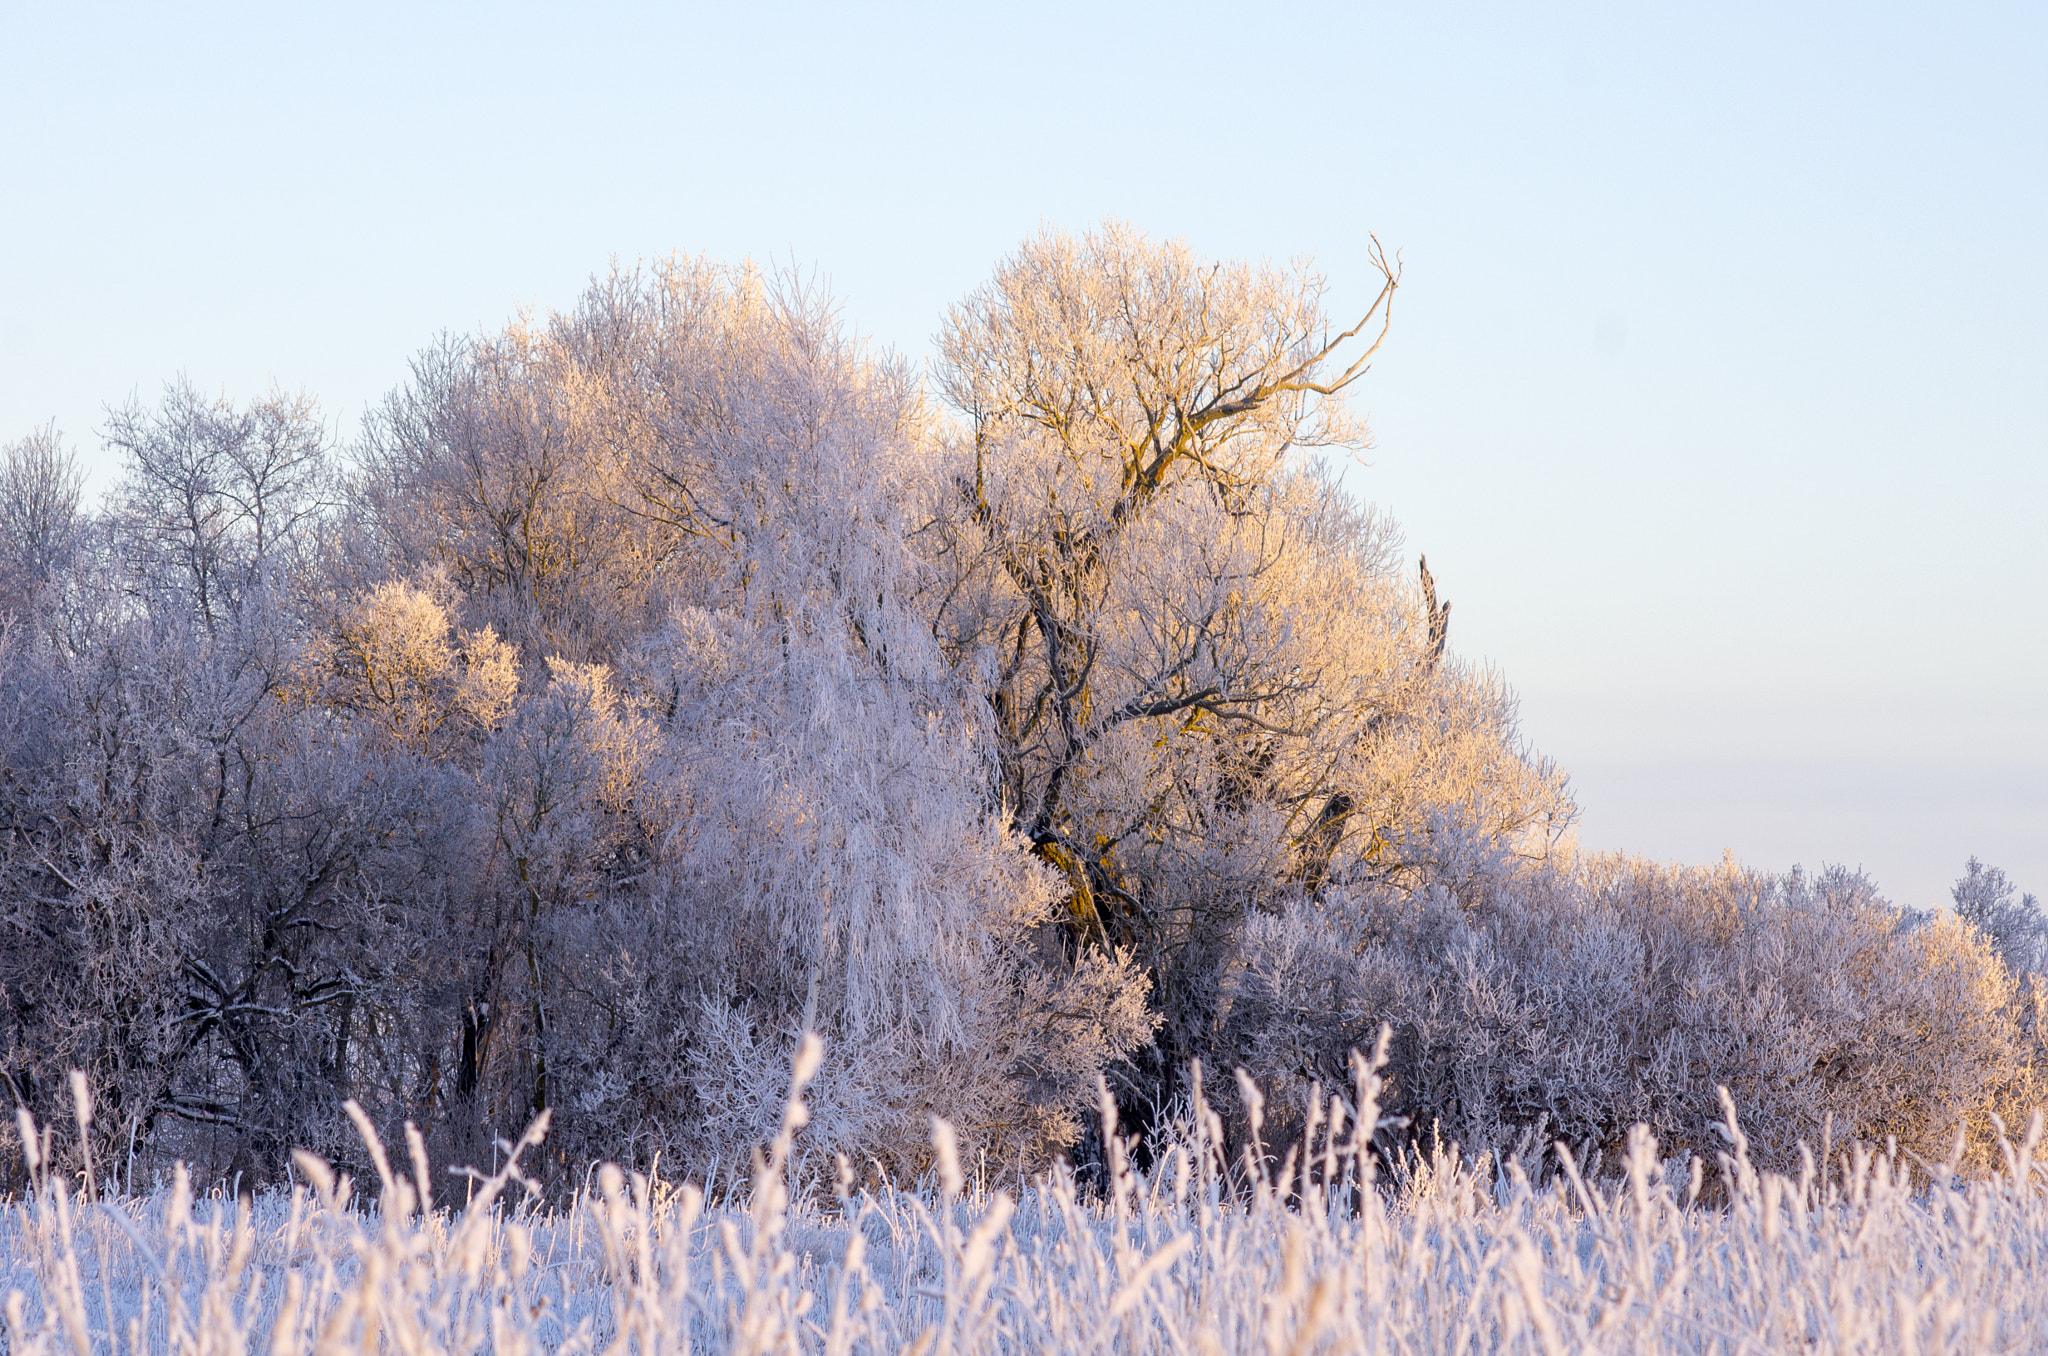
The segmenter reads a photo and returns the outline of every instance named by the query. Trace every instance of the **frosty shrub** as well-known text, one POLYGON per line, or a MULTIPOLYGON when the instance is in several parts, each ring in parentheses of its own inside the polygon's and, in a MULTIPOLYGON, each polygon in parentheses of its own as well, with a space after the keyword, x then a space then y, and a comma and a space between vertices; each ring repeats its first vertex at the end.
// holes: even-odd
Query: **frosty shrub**
POLYGON ((1953 915, 1923 920, 1885 904, 1865 877, 1839 869, 1776 877, 1734 867, 1672 868, 1630 857, 1591 856, 1530 867, 1501 857, 1415 891, 1356 884, 1248 920, 1223 985, 1227 1050, 1260 1078, 1286 1085, 1336 1077, 1351 1050, 1386 1021, 1394 1029, 1389 1102, 1417 1142, 1451 1141, 1499 1156, 1559 1137, 1597 1161, 1617 1162, 1632 1124, 1646 1123, 1670 1149, 1706 1153, 1720 1086, 1729 1089, 1760 1159, 1782 1168, 1797 1164, 1798 1144, 1887 1140, 1932 1161, 1946 1159, 1962 1133, 1967 1162, 1993 1167, 1994 1114, 2023 1118, 2034 1092, 2031 1052, 2016 1019, 2016 985, 1985 938, 1953 915))

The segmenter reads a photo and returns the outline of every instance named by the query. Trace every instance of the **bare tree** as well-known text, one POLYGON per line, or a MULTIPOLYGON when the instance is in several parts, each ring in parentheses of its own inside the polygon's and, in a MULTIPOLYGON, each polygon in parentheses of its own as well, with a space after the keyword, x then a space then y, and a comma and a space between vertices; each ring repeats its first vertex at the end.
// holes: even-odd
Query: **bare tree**
POLYGON ((129 540, 138 583, 156 606, 185 606, 209 632, 221 625, 269 567, 284 565, 286 552, 305 545, 318 516, 330 501, 328 461, 330 441, 310 397, 274 392, 240 410, 224 398, 208 401, 186 379, 167 384, 161 403, 152 411, 135 400, 108 413, 105 442, 124 456, 124 479, 117 493, 117 519, 129 540))
MULTIPOLYGON (((1420 598, 1391 587, 1386 526, 1338 507, 1343 495, 1305 470, 1305 451, 1363 446, 1365 431, 1343 402, 1385 340, 1400 269, 1374 246, 1381 286, 1363 317, 1340 331, 1325 320, 1325 281, 1309 268, 1216 264, 1113 223, 1075 239, 1050 231, 1028 243, 947 319, 940 386, 971 424, 953 476, 954 506, 939 504, 928 537, 950 578, 936 623, 957 657, 986 671, 1004 761, 1001 793, 1020 828, 1068 878, 1076 916, 1086 930, 1144 931, 1145 893, 1117 863, 1172 822, 1168 837, 1192 842, 1195 817, 1242 816, 1255 798, 1280 807, 1295 865, 1267 858, 1266 876, 1322 883, 1356 806, 1376 792, 1360 762, 1399 746, 1392 727, 1407 719, 1410 754, 1429 707, 1501 707, 1487 686, 1443 670, 1448 617, 1425 567, 1420 598), (1149 746, 1168 751, 1193 737, 1212 769, 1155 767, 1127 813, 1090 813, 1078 786, 1149 746), (1191 795, 1204 804, 1175 820, 1169 805, 1191 795), (1188 778, 1217 784, 1196 795, 1188 778)), ((1519 806, 1492 814, 1504 831, 1568 814, 1551 779, 1521 777, 1510 721, 1493 723, 1505 741, 1486 774, 1519 806)), ((1399 820, 1381 817, 1364 834, 1385 848, 1399 820)))
POLYGON ((1973 856, 1951 892, 1956 914, 1984 933, 2016 976, 2048 973, 2048 918, 2035 895, 2018 893, 2001 868, 1986 866, 1973 856))
POLYGON ((0 611, 20 612, 32 607, 51 579, 63 572, 77 544, 82 476, 74 454, 64 446, 53 424, 0 449, 0 611))
MULTIPOLYGON (((1333 335, 1321 310, 1325 281, 1312 271, 1209 264, 1180 244, 1156 244, 1113 222, 1077 239, 1046 231, 998 268, 994 281, 951 311, 942 336, 941 388, 972 423, 969 466, 957 474, 957 494, 981 540, 950 543, 964 575, 985 559, 1001 579, 956 590, 943 623, 955 648, 997 655, 991 688, 1006 757, 1004 795, 1039 852, 1069 875, 1077 909, 1091 917, 1096 892, 1120 892, 1098 850, 1065 816, 1066 783, 1096 743, 1127 721, 1197 720, 1264 724, 1257 712, 1294 687, 1284 679, 1238 685, 1192 679, 1231 591, 1227 584, 1178 636, 1181 648, 1119 700, 1102 701, 1103 628, 1125 542, 1178 488, 1196 491, 1229 522, 1257 512, 1261 496, 1297 448, 1359 445, 1364 436, 1338 398, 1363 375, 1386 333, 1399 270, 1376 251, 1384 283, 1364 318, 1333 335)), ((1236 560, 1224 573, 1255 571, 1258 565, 1236 560)))

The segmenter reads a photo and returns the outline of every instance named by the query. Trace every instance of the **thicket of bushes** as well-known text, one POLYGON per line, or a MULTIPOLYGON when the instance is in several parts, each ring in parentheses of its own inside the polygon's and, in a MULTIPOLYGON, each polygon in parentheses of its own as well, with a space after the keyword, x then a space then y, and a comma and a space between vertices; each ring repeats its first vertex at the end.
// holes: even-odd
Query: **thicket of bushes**
POLYGON ((1349 1049, 1369 1046, 1382 1021, 1391 1024, 1391 1108, 1428 1133, 1504 1157, 1561 1138, 1589 1161, 1619 1162, 1632 1125, 1652 1125, 1670 1151, 1712 1156, 1719 1088, 1730 1091, 1762 1161, 1796 1165, 1800 1147, 1890 1137, 1928 1163, 1948 1161, 1962 1132, 1965 1162, 1996 1167, 1997 1118, 2016 1128, 2041 1098, 2039 1022, 2048 1005, 2041 975, 2010 969, 1985 931, 1955 914, 1919 915, 1890 907, 1863 876, 1838 869, 1777 877, 1735 867, 1675 868, 1626 857, 1591 856, 1515 870, 1498 865, 1411 891, 1380 886, 1329 892, 1248 921, 1223 986, 1221 1056, 1246 1067, 1271 1089, 1340 1078, 1349 1049))
POLYGON ((435 346, 345 446, 301 396, 210 400, 185 383, 107 415, 120 485, 93 509, 53 432, 6 448, 0 526, 0 1074, 18 1104, 57 1119, 75 1067, 98 1089, 103 1155, 274 1181, 295 1146, 348 1162, 358 1142, 338 1109, 352 1097, 388 1132, 415 1121, 438 1162, 477 1162, 543 1108, 554 1115, 546 1168, 561 1181, 598 1157, 698 1174, 744 1157, 772 1129, 796 1033, 825 1034, 810 1143, 891 1172, 922 1167, 936 1114, 993 1163, 1029 1169, 1076 1145, 1099 1077, 1145 1122, 1174 1112, 1195 1058, 1278 1083, 1339 1079, 1345 1052, 1393 1024, 1392 1096, 1412 1132, 1499 1151, 1540 1133, 1613 1153, 1639 1119, 1680 1148, 1697 1144, 1726 1083, 1771 1162, 1801 1138, 1893 1135, 1933 1157, 2034 1097, 2043 919, 1974 862, 1952 918, 1907 917, 1843 873, 1784 879, 1573 856, 1562 844, 1575 814, 1563 774, 1523 745, 1507 690, 1447 648, 1450 608, 1384 517, 1346 494, 1321 456, 1365 441, 1343 400, 1384 336, 1398 271, 1356 327, 1333 330, 1312 271, 1216 264, 1112 226, 1031 240, 947 318, 931 383, 852 341, 823 297, 752 271, 681 259, 595 281, 574 311, 435 346))

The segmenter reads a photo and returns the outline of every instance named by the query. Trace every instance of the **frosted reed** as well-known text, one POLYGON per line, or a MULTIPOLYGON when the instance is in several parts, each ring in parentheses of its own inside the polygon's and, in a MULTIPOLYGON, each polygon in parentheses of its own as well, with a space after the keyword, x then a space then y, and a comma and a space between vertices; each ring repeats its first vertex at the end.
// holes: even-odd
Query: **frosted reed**
POLYGON ((815 1037, 800 1047, 779 1135, 757 1155, 750 1184, 709 1202, 702 1190, 603 1167, 559 1209, 540 1205, 517 1166, 546 1133, 543 1117, 492 1174, 431 1175, 417 1135, 398 1166, 358 1115, 378 1176, 374 1200, 307 1154, 289 1194, 199 1193, 185 1174, 145 1196, 92 1188, 48 1171, 51 1132, 19 1118, 33 1186, 0 1223, 8 1356, 234 1356, 626 1353, 1163 1353, 2016 1352, 2048 1348, 2048 1172, 2038 1158, 2040 1118, 2004 1150, 2003 1171, 1974 1181, 1861 1144, 1808 1155, 1796 1178, 1758 1171, 1730 1106, 1717 1163, 1660 1160, 1655 1140, 1639 1128, 1616 1175, 1593 1181, 1561 1150, 1551 1185, 1533 1186, 1521 1161, 1469 1163, 1453 1149, 1384 1159, 1369 1148, 1382 1090, 1371 1061, 1356 1060, 1353 1087, 1316 1095, 1301 1143, 1276 1155, 1256 1144, 1226 1163, 1219 1120, 1199 1095, 1142 1171, 1106 1097, 1103 1189, 1087 1192, 1062 1168, 1016 1197, 988 1189, 958 1157, 951 1127, 934 1123, 935 1171, 914 1189, 856 1190, 843 1162, 839 1190, 792 1196, 790 1167, 808 1116, 801 1094, 822 1056, 815 1037))

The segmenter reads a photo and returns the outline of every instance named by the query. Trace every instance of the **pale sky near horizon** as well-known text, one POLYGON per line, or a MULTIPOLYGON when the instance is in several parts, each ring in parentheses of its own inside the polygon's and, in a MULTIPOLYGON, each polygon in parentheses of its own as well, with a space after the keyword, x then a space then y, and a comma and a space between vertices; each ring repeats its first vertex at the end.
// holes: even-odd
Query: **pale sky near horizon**
POLYGON ((436 332, 501 325, 520 306, 561 307, 607 262, 681 250, 815 266, 864 332, 921 358, 945 308, 1041 221, 1075 229, 1112 214, 1220 257, 1316 255, 1340 311, 1369 299, 1368 232, 1402 251, 1407 272, 1386 354, 1358 395, 1378 443, 1350 483, 1398 517, 1454 602, 1452 644, 1518 688, 1527 735, 1575 776, 1585 844, 1678 859, 1863 866, 1898 903, 1936 905, 1973 852, 2048 897, 2048 9, 2038 5, 1525 7, 1223 6, 39 6, 0 2, 0 440, 55 419, 97 470, 100 408, 179 374, 241 398, 274 383, 315 393, 344 434, 436 332))

